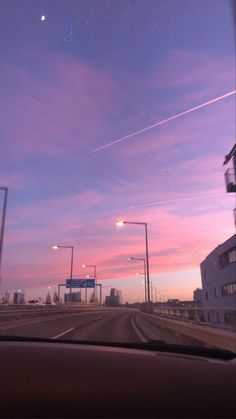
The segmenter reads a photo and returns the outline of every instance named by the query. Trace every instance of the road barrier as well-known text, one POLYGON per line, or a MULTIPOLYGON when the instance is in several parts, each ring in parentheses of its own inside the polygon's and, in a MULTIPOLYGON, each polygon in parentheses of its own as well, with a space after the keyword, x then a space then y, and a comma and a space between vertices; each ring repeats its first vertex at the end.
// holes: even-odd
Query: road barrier
POLYGON ((163 312, 163 308, 156 308, 150 307, 145 310, 147 318, 156 325, 161 328, 168 330, 172 333, 190 337, 198 340, 209 346, 230 350, 236 353, 236 331, 224 328, 216 327, 200 321, 192 320, 188 317, 194 311, 198 311, 197 318, 199 317, 201 309, 193 309, 180 309, 174 310, 173 308, 169 308, 168 315, 163 312), (172 309, 172 315, 169 313, 172 309), (188 310, 190 314, 187 314, 188 310), (178 317, 178 311, 180 314, 178 317))

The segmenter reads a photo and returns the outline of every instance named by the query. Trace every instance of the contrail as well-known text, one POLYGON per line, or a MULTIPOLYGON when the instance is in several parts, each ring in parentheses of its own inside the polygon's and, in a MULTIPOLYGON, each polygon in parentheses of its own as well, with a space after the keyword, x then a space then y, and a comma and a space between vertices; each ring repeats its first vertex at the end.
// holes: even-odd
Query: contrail
POLYGON ((155 123, 144 128, 136 131, 127 135, 110 142, 103 145, 99 147, 89 151, 89 154, 97 152, 116 144, 122 142, 135 136, 138 134, 145 132, 153 128, 164 124, 170 121, 178 118, 192 112, 226 98, 235 94, 236 90, 234 90, 229 92, 201 104, 182 112, 174 115, 170 117, 155 123))
POLYGON ((213 198, 218 198, 223 196, 223 194, 217 194, 215 195, 209 195, 189 196, 175 199, 159 201, 154 201, 136 205, 134 206, 127 207, 119 210, 120 213, 120 211, 129 210, 147 207, 151 206, 155 206, 169 204, 176 203, 184 201, 193 200, 200 200, 206 198, 208 199, 213 198))

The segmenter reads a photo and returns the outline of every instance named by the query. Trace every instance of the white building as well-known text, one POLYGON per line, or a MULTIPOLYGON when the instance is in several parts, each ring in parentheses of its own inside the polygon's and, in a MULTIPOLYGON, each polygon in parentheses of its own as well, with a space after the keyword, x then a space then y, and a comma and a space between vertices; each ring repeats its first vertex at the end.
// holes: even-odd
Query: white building
POLYGON ((201 271, 202 287, 203 291, 201 301, 201 305, 204 310, 205 321, 211 324, 224 327, 235 328, 236 326, 236 235, 233 236, 213 250, 200 265, 201 271))

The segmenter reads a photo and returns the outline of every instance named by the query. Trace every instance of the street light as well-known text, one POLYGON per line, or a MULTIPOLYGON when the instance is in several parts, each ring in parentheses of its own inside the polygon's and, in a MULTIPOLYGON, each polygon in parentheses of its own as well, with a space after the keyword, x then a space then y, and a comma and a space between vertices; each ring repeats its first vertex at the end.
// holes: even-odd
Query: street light
POLYGON ((94 279, 96 279, 96 266, 94 265, 83 264, 82 267, 83 268, 90 267, 94 268, 94 279))
POLYGON ((128 260, 130 261, 134 260, 139 261, 143 261, 144 265, 144 277, 145 283, 144 281, 145 285, 145 304, 147 301, 147 295, 146 284, 147 286, 146 281, 147 281, 146 274, 146 260, 145 258, 129 257, 128 260))
POLYGON ((160 303, 163 302, 165 302, 166 298, 167 297, 163 294, 160 293, 162 292, 157 291, 160 297, 160 303), (162 299, 163 296, 163 301, 162 299))
POLYGON ((150 282, 151 296, 151 302, 154 302, 152 301, 153 299, 153 292, 152 281, 150 282))
POLYGON ((154 299, 155 301, 153 302, 157 302, 157 291, 156 287, 152 287, 152 290, 154 290, 154 299))
POLYGON ((145 228, 145 235, 146 253, 146 263, 147 281, 148 300, 148 303, 150 303, 150 292, 149 273, 149 263, 148 244, 148 238, 147 227, 147 223, 139 222, 132 222, 120 220, 119 219, 116 223, 116 224, 118 227, 122 227, 125 223, 126 224, 143 225, 145 228))
POLYGON ((153 300, 154 300, 153 294, 153 290, 155 290, 155 300, 156 298, 156 294, 157 290, 156 292, 156 287, 153 286, 153 282, 150 282, 151 294, 151 301, 154 302, 153 300))
MULTIPOLYGON (((70 278, 72 281, 73 275, 73 258, 74 246, 55 245, 54 245, 51 247, 55 250, 57 250, 61 248, 67 248, 71 249, 71 256, 70 273, 70 278)), ((72 291, 72 284, 70 284, 70 295, 72 291)))
MULTIPOLYGON (((143 275, 144 275, 145 278, 145 272, 136 272, 136 276, 143 275)), ((146 302, 146 281, 145 280, 142 282, 145 286, 145 304, 146 302)))
POLYGON ((96 267, 97 266, 88 264, 84 264, 83 263, 82 268, 86 268, 89 267, 94 268, 94 278, 95 282, 94 291, 95 299, 97 299, 97 295, 96 282, 97 276, 96 271, 96 267))
POLYGON ((5 224, 6 210, 7 202, 8 188, 6 187, 1 187, 0 185, 0 190, 3 190, 4 194, 3 206, 2 217, 0 235, 0 283, 1 281, 1 263, 3 244, 4 230, 5 224))
POLYGON ((117 226, 120 227, 118 226, 122 226, 126 223, 124 221, 118 220, 116 223, 117 226))
POLYGON ((58 284, 58 304, 60 304, 60 289, 62 286, 66 286, 66 284, 58 284))

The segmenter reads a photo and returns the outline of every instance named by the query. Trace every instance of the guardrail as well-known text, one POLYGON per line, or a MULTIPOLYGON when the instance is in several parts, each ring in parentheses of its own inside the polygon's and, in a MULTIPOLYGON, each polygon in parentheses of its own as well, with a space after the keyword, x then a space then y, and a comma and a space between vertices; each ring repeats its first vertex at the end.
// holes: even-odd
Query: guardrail
MULTIPOLYGON (((145 311, 149 317, 158 327, 167 329, 177 334, 183 335, 194 338, 208 345, 230 350, 236 353, 236 331, 235 326, 230 327, 219 327, 219 325, 207 323, 203 320, 204 312, 204 308, 192 308, 158 307, 148 307, 145 311)), ((221 310, 225 312, 227 311, 232 312, 232 310, 221 310)))
POLYGON ((163 306, 161 307, 147 307, 146 311, 150 313, 168 317, 176 318, 188 321, 207 324, 213 327, 222 327, 228 329, 236 330, 236 309, 234 310, 225 308, 209 307, 173 307, 163 306), (222 317, 227 318, 232 320, 227 323, 222 322, 222 317))
POLYGON ((180 319, 187 320, 201 322, 205 322, 204 310, 201 308, 178 307, 167 307, 164 306, 160 307, 149 307, 145 310, 148 312, 154 314, 165 315, 163 316, 182 318, 180 319))
POLYGON ((54 305, 46 304, 18 304, 0 305, 0 313, 1 311, 18 310, 28 310, 26 311, 35 310, 52 310, 65 309, 67 310, 71 308, 91 308, 93 307, 84 304, 76 303, 69 303, 65 305, 61 304, 54 305))
POLYGON ((8 304, 10 305, 4 304, 0 305, 0 312, 2 311, 27 310, 25 311, 36 310, 59 310, 57 309, 63 310, 74 309, 78 308, 79 309, 100 310, 102 309, 110 311, 111 310, 120 310, 125 308, 123 306, 117 307, 111 307, 98 304, 91 304, 79 303, 75 302, 73 303, 59 304, 55 305, 47 304, 8 304))

